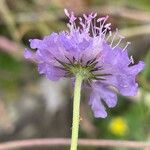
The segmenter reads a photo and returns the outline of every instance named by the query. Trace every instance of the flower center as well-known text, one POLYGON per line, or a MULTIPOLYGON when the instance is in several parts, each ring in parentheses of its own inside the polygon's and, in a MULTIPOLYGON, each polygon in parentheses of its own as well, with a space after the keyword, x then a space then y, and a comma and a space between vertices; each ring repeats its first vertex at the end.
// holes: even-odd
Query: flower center
POLYGON ((104 76, 112 75, 110 74, 99 73, 102 71, 100 70, 103 70, 102 66, 98 66, 98 62, 96 58, 94 58, 90 60, 85 63, 84 64, 82 59, 78 60, 77 61, 74 57, 71 59, 70 60, 67 56, 66 58, 68 59, 68 63, 65 62, 65 63, 55 58, 61 65, 59 68, 65 71, 65 77, 72 77, 78 74, 80 74, 84 80, 105 80, 104 76))

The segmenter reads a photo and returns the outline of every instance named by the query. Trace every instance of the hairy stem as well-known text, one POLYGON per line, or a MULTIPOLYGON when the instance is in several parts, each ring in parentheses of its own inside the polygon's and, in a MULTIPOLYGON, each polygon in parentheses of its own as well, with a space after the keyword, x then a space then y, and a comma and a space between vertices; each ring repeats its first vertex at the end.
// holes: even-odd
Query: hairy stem
POLYGON ((74 94, 73 107, 73 115, 72 130, 71 145, 71 146, 70 150, 77 150, 78 134, 79 129, 79 125, 80 109, 80 99, 81 91, 82 77, 79 73, 78 75, 77 73, 76 78, 74 90, 74 94))

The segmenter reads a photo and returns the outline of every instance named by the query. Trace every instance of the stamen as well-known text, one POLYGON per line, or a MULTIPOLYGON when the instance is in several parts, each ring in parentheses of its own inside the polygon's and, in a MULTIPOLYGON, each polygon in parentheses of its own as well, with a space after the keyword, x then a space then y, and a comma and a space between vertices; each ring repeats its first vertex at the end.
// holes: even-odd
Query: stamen
POLYGON ((92 20, 91 21, 91 27, 93 38, 95 36, 94 27, 92 20))
POLYGON ((125 51, 129 44, 131 44, 131 42, 127 42, 126 46, 124 47, 122 51, 125 51))
POLYGON ((88 19, 87 15, 83 14, 83 17, 86 19, 84 20, 88 20, 88 19))
POLYGON ((93 16, 94 19, 97 15, 97 14, 96 12, 93 16))
POLYGON ((122 39, 126 38, 121 35, 119 35, 119 39, 118 43, 111 49, 114 49, 121 43, 122 39))
POLYGON ((99 22, 99 27, 95 27, 95 30, 96 28, 98 32, 99 30, 99 36, 101 39, 102 33, 102 31, 105 23, 108 18, 108 16, 104 17, 102 17, 98 19, 97 18, 97 22, 99 22))
POLYGON ((131 63, 134 64, 134 61, 133 56, 130 56, 131 63))
POLYGON ((96 25, 96 19, 94 19, 94 25, 93 29, 94 27, 95 36, 98 34, 96 28, 95 29, 96 25))
POLYGON ((112 28, 110 28, 111 24, 112 23, 109 23, 104 26, 104 27, 109 30, 112 28))
POLYGON ((108 14, 103 21, 102 26, 101 24, 102 28, 109 17, 108 14))
POLYGON ((106 16, 103 22, 100 27, 101 31, 100 29, 100 35, 102 32, 102 28, 103 30, 104 25, 107 20, 109 16, 106 16))
POLYGON ((97 21, 98 22, 103 22, 101 21, 105 20, 106 17, 100 17, 102 18, 98 18, 97 21))
POLYGON ((115 38, 118 34, 118 29, 116 27, 116 31, 114 35, 113 36, 110 46, 112 46, 113 42, 114 42, 115 38))
POLYGON ((79 16, 80 25, 81 25, 83 29, 82 30, 86 29, 85 28, 85 23, 83 23, 83 19, 80 17, 79 16))
POLYGON ((114 49, 119 45, 122 40, 122 38, 120 38, 119 41, 112 49, 114 49))
POLYGON ((71 24, 72 22, 73 24, 76 19, 75 15, 74 17, 74 12, 71 12, 70 20, 71 24))
POLYGON ((102 31, 103 38, 102 39, 104 40, 106 36, 107 31, 111 29, 111 27, 110 29, 111 23, 109 23, 104 26, 105 28, 103 32, 102 31))
POLYGON ((112 32, 110 30, 109 33, 107 34, 109 34, 106 39, 107 42, 112 35, 112 32))
POLYGON ((65 12, 66 16, 70 18, 70 15, 67 9, 64 9, 64 14, 65 12))

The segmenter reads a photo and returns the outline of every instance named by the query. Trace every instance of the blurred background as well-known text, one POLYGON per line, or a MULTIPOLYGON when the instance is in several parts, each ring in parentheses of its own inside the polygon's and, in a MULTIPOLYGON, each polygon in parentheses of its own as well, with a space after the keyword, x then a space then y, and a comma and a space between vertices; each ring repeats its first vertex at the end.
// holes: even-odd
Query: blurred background
MULTIPOLYGON (((70 80, 62 79, 57 82, 48 81, 45 77, 39 75, 35 64, 24 59, 23 56, 23 52, 24 48, 29 46, 28 39, 35 38, 41 38, 45 35, 47 35, 54 31, 56 32, 67 29, 66 24, 67 20, 62 9, 67 8, 74 11, 78 17, 83 13, 97 12, 99 16, 110 15, 109 20, 112 24, 114 32, 115 28, 119 28, 120 32, 126 37, 126 41, 131 41, 131 45, 128 47, 130 55, 135 59, 135 63, 140 60, 144 60, 146 64, 144 71, 136 78, 140 86, 138 93, 136 97, 123 97, 118 94, 118 105, 114 109, 108 110, 109 116, 105 119, 95 119, 92 114, 91 110, 87 103, 86 96, 86 91, 83 95, 81 106, 80 138, 86 138, 135 140, 142 140, 146 141, 150 140, 150 0, 0 0, 0 142, 11 140, 34 138, 59 137, 70 137, 71 133, 72 101, 72 86, 70 80)), ((109 150, 129 150, 124 148, 123 148, 104 148, 109 150)), ((90 148, 90 150, 102 150, 103 148, 90 148)), ((36 148, 36 150, 46 150, 46 148, 36 148)), ((55 150, 60 149, 54 147, 48 149, 55 150)), ((85 148, 79 148, 79 150, 85 150, 85 148)), ((28 149, 32 150, 33 148, 28 149)))

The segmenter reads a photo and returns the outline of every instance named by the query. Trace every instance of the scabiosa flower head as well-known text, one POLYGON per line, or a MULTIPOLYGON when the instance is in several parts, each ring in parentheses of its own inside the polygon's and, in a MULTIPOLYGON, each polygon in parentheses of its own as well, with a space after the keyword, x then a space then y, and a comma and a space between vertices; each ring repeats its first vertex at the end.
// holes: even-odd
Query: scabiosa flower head
POLYGON ((111 23, 106 23, 108 16, 96 19, 98 15, 92 13, 88 15, 83 14, 83 17, 75 17, 73 12, 68 12, 65 8, 65 15, 69 18, 69 22, 67 25, 70 31, 63 31, 59 33, 53 33, 47 36, 42 39, 30 39, 30 47, 37 50, 35 53, 31 51, 26 49, 24 54, 25 58, 33 60, 37 62, 38 66, 38 70, 40 74, 44 74, 50 80, 57 80, 63 77, 69 77, 73 79, 75 78, 76 74, 81 74, 87 87, 89 87, 91 90, 89 101, 95 117, 100 117, 105 118, 107 115, 104 103, 106 103, 108 107, 114 107, 117 102, 117 98, 116 94, 111 87, 115 87, 119 93, 125 96, 134 96, 137 91, 138 85, 135 80, 135 76, 142 70, 144 66, 144 62, 140 61, 138 64, 134 64, 133 59, 128 57, 127 48, 128 42, 124 48, 119 47, 121 41, 124 37, 119 34, 117 30, 113 36, 111 33, 111 23), (114 42, 117 38, 118 41, 115 45, 114 42), (77 19, 79 23, 77 26, 77 19))

